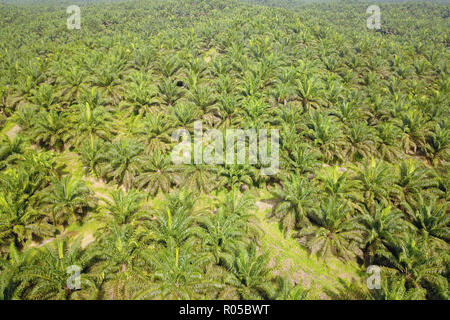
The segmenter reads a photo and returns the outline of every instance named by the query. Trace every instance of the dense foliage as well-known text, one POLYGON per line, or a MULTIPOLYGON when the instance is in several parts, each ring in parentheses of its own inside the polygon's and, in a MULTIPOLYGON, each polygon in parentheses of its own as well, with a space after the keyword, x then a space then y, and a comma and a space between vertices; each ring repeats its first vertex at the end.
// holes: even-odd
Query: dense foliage
MULTIPOLYGON (((81 8, 81 30, 67 30, 67 3, 0 4, 0 299, 310 299, 306 285, 275 274, 269 262, 270 256, 261 246, 262 233, 255 218, 256 204, 264 200, 272 206, 267 218, 279 224, 286 237, 295 237, 298 246, 325 260, 335 257, 347 263, 357 263, 362 270, 359 282, 345 283, 324 295, 333 299, 448 299, 450 263, 449 164, 450 147, 449 5, 430 3, 381 3, 382 29, 367 30, 367 2, 299 4, 294 1, 278 1, 276 7, 227 0, 139 1, 117 2, 76 2, 81 8), (175 165, 170 159, 171 133, 182 127, 192 131, 195 120, 202 120, 205 128, 280 129, 280 170, 276 176, 260 176, 258 165, 175 165), (366 290, 364 270, 372 264, 382 267, 382 289, 366 290), (74 265, 81 267, 81 291, 67 286, 67 268, 74 265)), ((272 5, 274 1, 251 1, 272 5)))

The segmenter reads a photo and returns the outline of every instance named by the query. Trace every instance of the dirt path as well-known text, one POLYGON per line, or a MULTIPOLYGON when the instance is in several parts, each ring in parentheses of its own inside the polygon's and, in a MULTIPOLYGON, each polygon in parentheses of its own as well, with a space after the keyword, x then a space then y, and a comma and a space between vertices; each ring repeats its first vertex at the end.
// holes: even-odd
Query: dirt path
POLYGON ((15 126, 11 128, 11 129, 6 132, 6 134, 9 138, 9 139, 13 140, 21 130, 21 127, 17 125, 15 125, 15 126))

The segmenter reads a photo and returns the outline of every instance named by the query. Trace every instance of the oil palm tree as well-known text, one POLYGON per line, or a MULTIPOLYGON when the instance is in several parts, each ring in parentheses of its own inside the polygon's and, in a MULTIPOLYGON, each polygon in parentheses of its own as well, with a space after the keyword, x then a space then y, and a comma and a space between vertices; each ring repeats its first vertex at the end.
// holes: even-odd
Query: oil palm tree
POLYGON ((245 97, 251 97, 260 98, 262 90, 263 82, 260 76, 254 72, 249 71, 244 74, 242 81, 239 87, 240 93, 245 97))
POLYGON ((242 126, 247 129, 247 128, 254 129, 255 127, 257 131, 260 127, 264 127, 264 123, 268 122, 269 110, 269 106, 263 99, 254 97, 255 96, 251 96, 246 98, 241 101, 242 105, 242 113, 243 115, 242 126), (258 125, 253 125, 254 124, 260 124, 258 125))
POLYGON ((269 216, 278 218, 285 234, 286 235, 294 228, 302 227, 309 224, 309 220, 308 216, 314 208, 314 202, 313 197, 317 192, 316 187, 305 178, 301 178, 295 175, 291 175, 282 181, 282 185, 271 191, 272 200, 278 201, 277 202, 269 216))
POLYGON ((101 169, 102 173, 108 180, 112 180, 121 185, 128 191, 135 183, 135 177, 139 172, 141 167, 143 147, 133 139, 123 138, 110 144, 105 156, 105 158, 109 160, 101 169))
POLYGON ((273 123, 280 124, 283 126, 286 126, 291 127, 295 129, 298 129, 298 125, 302 124, 302 118, 303 118, 301 113, 295 105, 291 103, 288 103, 285 107, 274 110, 274 112, 277 114, 273 123))
POLYGON ((177 86, 177 83, 169 78, 167 78, 158 84, 159 96, 162 101, 168 106, 172 106, 182 97, 184 92, 181 88, 177 86))
POLYGON ((136 181, 138 187, 143 189, 151 195, 156 195, 160 191, 167 193, 170 189, 177 179, 178 174, 175 169, 168 155, 164 155, 158 150, 149 156, 148 159, 143 161, 141 171, 136 181))
POLYGON ((245 218, 249 218, 251 215, 251 211, 256 209, 255 199, 249 192, 245 192, 241 195, 234 187, 231 191, 226 194, 221 205, 226 212, 230 214, 235 214, 241 217, 245 218))
POLYGON ((215 104, 216 101, 212 87, 206 86, 197 85, 195 86, 189 90, 188 94, 189 100, 201 110, 203 114, 207 113, 208 109, 215 104))
POLYGON ((35 119, 35 117, 38 112, 38 108, 35 106, 27 104, 17 108, 12 118, 22 129, 27 130, 33 127, 35 119))
POLYGON ((312 108, 317 108, 323 102, 323 98, 321 81, 314 77, 309 74, 307 74, 296 80, 295 84, 296 86, 296 92, 299 99, 301 103, 304 111, 308 111, 312 108))
POLYGON ((152 67, 153 61, 156 57, 157 51, 156 49, 150 46, 143 46, 145 47, 138 48, 133 52, 134 56, 134 64, 137 68, 139 70, 144 72, 149 70, 152 67))
POLYGON ((176 105, 171 109, 171 116, 173 120, 175 125, 182 128, 187 130, 192 129, 194 121, 198 118, 200 114, 200 110, 196 106, 184 103, 180 103, 176 105))
POLYGON ((402 114, 401 119, 401 123, 400 127, 403 131, 403 141, 405 148, 405 152, 409 152, 416 153, 418 149, 425 151, 426 149, 426 139, 430 132, 430 123, 420 110, 408 110, 402 114))
POLYGON ((94 139, 89 141, 86 141, 80 145, 77 149, 80 155, 80 159, 82 163, 84 169, 87 173, 92 174, 97 178, 101 176, 101 172, 102 162, 106 161, 105 154, 107 149, 107 145, 99 139, 94 139))
POLYGON ((406 288, 405 279, 398 279, 398 277, 389 277, 387 276, 382 278, 381 290, 372 290, 371 295, 372 300, 426 300, 426 290, 419 288, 406 288))
POLYGON ((182 65, 179 60, 177 56, 173 55, 165 55, 167 56, 162 56, 156 67, 158 71, 162 74, 162 76, 166 78, 170 78, 176 75, 177 72, 181 69, 182 65))
POLYGON ((86 71, 82 68, 81 68, 76 64, 71 64, 68 69, 61 72, 61 83, 62 89, 60 94, 67 103, 69 105, 75 100, 79 99, 81 93, 86 83, 86 71))
POLYGON ((435 250, 435 247, 424 238, 415 238, 412 234, 403 241, 403 242, 397 251, 392 254, 385 255, 384 258, 387 259, 390 267, 389 271, 405 281, 406 288, 427 289, 427 297, 433 296, 443 298, 448 294, 448 282, 444 275, 446 271, 446 259, 445 254, 435 250))
POLYGON ((440 159, 445 159, 449 157, 450 153, 450 131, 447 125, 438 123, 433 130, 428 138, 428 142, 426 146, 432 160, 436 162, 440 159))
MULTIPOLYGON (((137 230, 134 226, 127 224, 121 225, 113 224, 108 232, 98 236, 99 240, 98 245, 92 248, 91 254, 96 256, 96 263, 92 267, 92 274, 97 276, 103 277, 105 286, 111 285, 113 289, 122 285, 124 279, 130 281, 136 277, 143 277, 145 269, 139 262, 141 259, 141 253, 143 248, 142 237, 142 233, 137 230)), ((116 298, 107 293, 103 293, 113 299, 116 298)))
POLYGON ((94 109, 98 107, 103 107, 107 110, 110 111, 110 106, 108 106, 108 102, 103 92, 94 86, 93 88, 86 89, 82 89, 80 94, 79 103, 80 105, 84 105, 88 104, 91 108, 92 109, 94 109))
POLYGON ((312 224, 301 229, 295 236, 299 238, 302 243, 304 243, 311 253, 323 258, 331 256, 335 256, 347 260, 352 259, 357 256, 362 256, 362 252, 361 248, 363 240, 363 232, 360 224, 355 218, 351 218, 351 213, 348 206, 344 202, 340 201, 335 198, 331 198, 321 202, 320 208, 312 213, 310 219, 312 224))
POLYGON ((374 155, 376 148, 376 136, 373 129, 365 122, 357 122, 359 123, 353 122, 350 124, 348 132, 346 136, 346 158, 358 161, 364 158, 369 158, 374 155))
POLYGON ((155 212, 156 216, 156 220, 146 223, 146 227, 148 231, 148 234, 146 238, 157 244, 167 247, 172 243, 178 248, 182 246, 183 244, 192 240, 192 237, 196 235, 197 230, 194 226, 194 218, 188 213, 190 212, 181 208, 172 212, 169 207, 155 212))
POLYGON ((148 289, 140 293, 140 297, 145 298, 166 299, 170 300, 189 299, 199 299, 207 288, 212 286, 221 287, 212 279, 208 279, 204 271, 204 267, 211 262, 211 256, 201 252, 197 252, 190 244, 181 248, 171 245, 166 248, 159 251, 156 255, 152 252, 148 252, 144 256, 145 261, 153 268, 154 272, 152 276, 153 280, 148 289))
POLYGON ((34 238, 32 237, 48 237, 53 235, 54 229, 44 220, 45 216, 44 213, 32 208, 28 199, 27 195, 19 195, 19 197, 9 194, 0 193, 0 248, 10 243, 13 243, 21 247, 34 238))
POLYGON ((337 300, 425 300, 426 294, 426 289, 406 288, 404 278, 403 280, 388 274, 382 273, 381 288, 379 289, 368 290, 366 287, 362 287, 360 283, 354 280, 350 283, 342 279, 338 279, 340 283, 338 292, 327 292, 332 299, 337 300))
POLYGON ((438 192, 442 198, 446 200, 450 200, 450 179, 448 179, 450 172, 450 165, 447 163, 443 163, 445 164, 435 167, 435 169, 431 171, 431 174, 433 178, 437 183, 437 187, 436 192, 438 192))
POLYGON ((157 113, 156 115, 149 113, 147 113, 142 120, 142 126, 138 129, 138 133, 142 135, 142 139, 145 144, 145 149, 147 152, 158 151, 156 150, 166 151, 169 147, 170 137, 169 135, 172 124, 169 117, 163 113, 157 113))
POLYGON ((384 122, 376 127, 378 140, 378 144, 377 149, 380 157, 386 161, 392 161, 395 159, 401 159, 405 157, 402 151, 401 140, 401 133, 400 129, 390 122, 384 122))
POLYGON ((239 122, 239 120, 237 116, 239 112, 239 103, 236 97, 229 93, 224 93, 218 97, 217 103, 212 107, 212 112, 221 120, 217 126, 220 128, 226 128, 231 127, 239 122))
POLYGON ((158 103, 157 96, 158 92, 157 88, 152 85, 146 74, 136 72, 129 76, 130 81, 131 81, 127 90, 125 107, 132 113, 137 114, 143 114, 149 111, 151 106, 158 103))
POLYGON ((237 164, 235 165, 226 165, 219 170, 219 182, 220 186, 224 186, 229 190, 236 186, 242 188, 246 189, 249 187, 253 186, 257 178, 257 174, 252 166, 246 165, 237 164))
POLYGON ((267 254, 258 254, 255 245, 251 245, 248 249, 240 249, 236 254, 233 266, 231 270, 232 274, 226 279, 226 284, 230 285, 238 294, 241 299, 260 299, 267 298, 273 295, 273 288, 267 280, 270 275, 270 269, 267 268, 268 258, 267 254))
POLYGON ((78 146, 86 141, 90 141, 92 145, 94 139, 101 139, 107 141, 109 140, 114 130, 111 120, 111 115, 102 107, 98 107, 92 110, 91 106, 87 102, 86 105, 81 105, 78 113, 74 120, 75 125, 73 126, 76 128, 71 137, 73 140, 73 145, 78 146))
POLYGON ((88 253, 81 249, 81 240, 79 239, 71 243, 66 239, 57 239, 41 248, 35 250, 39 251, 33 256, 33 260, 30 264, 26 266, 24 272, 18 277, 21 281, 28 282, 30 285, 25 294, 28 299, 70 299, 72 295, 77 288, 72 288, 69 284, 70 270, 69 268, 75 266, 79 268, 80 272, 80 290, 92 290, 91 282, 88 275, 85 271, 89 268, 91 262, 94 257, 88 253))
POLYGON ((18 279, 26 267, 30 264, 34 251, 32 250, 26 250, 22 252, 11 242, 9 246, 9 250, 7 258, 0 257, 0 300, 5 300, 20 299, 24 290, 26 289, 27 284, 19 279, 18 279))
POLYGON ((57 93, 55 89, 52 85, 46 83, 42 83, 37 89, 31 89, 32 96, 30 100, 35 105, 47 111, 54 110, 59 110, 60 108, 58 101, 59 99, 57 93))
POLYGON ((38 113, 33 124, 32 129, 32 134, 33 138, 38 144, 47 148, 58 150, 63 150, 67 137, 68 129, 66 115, 63 113, 52 110, 50 111, 45 111, 38 113))
POLYGON ((350 172, 346 168, 342 168, 337 166, 331 167, 325 167, 318 173, 317 179, 322 183, 321 187, 326 196, 335 197, 344 200, 348 200, 352 202, 355 207, 357 201, 363 200, 357 191, 357 183, 353 180, 351 178, 350 172))
POLYGON ((44 237, 53 235, 53 228, 45 220, 45 213, 39 209, 38 196, 38 190, 45 185, 42 178, 33 173, 31 170, 14 170, 0 175, 0 238, 1 250, 5 244, 13 243, 20 248, 27 242, 31 241, 35 237, 44 237))
POLYGON ((121 67, 114 63, 110 63, 107 61, 100 68, 95 68, 93 76, 91 80, 92 84, 96 86, 102 90, 104 94, 108 97, 111 104, 116 105, 120 101, 122 94, 123 88, 121 83, 122 81, 122 72, 121 67))
POLYGON ((277 277, 277 282, 278 286, 275 293, 274 300, 307 300, 310 290, 306 288, 299 284, 295 285, 294 287, 291 283, 287 278, 277 277))
POLYGON ((165 195, 164 208, 165 212, 168 208, 171 212, 175 212, 179 210, 186 212, 190 214, 194 214, 195 210, 194 209, 197 199, 195 195, 194 191, 187 189, 180 188, 182 189, 176 189, 169 193, 165 195))
POLYGON ((391 206, 385 207, 378 205, 375 210, 366 210, 359 218, 365 234, 365 248, 364 246, 365 262, 367 266, 375 263, 376 258, 384 255, 397 245, 399 244, 401 238, 404 237, 406 232, 413 232, 413 227, 404 219, 404 215, 397 209, 391 206))
POLYGON ((213 190, 217 187, 218 182, 216 177, 218 172, 218 168, 212 165, 204 164, 195 164, 191 165, 186 165, 180 168, 182 171, 182 181, 180 185, 183 187, 198 193, 204 192, 206 194, 213 190))
POLYGON ((55 180, 47 190, 42 194, 42 202, 48 206, 50 210, 50 214, 54 225, 62 224, 65 225, 66 223, 79 221, 81 216, 86 213, 87 210, 96 206, 96 200, 91 190, 83 180, 68 175, 59 180, 55 180))
POLYGON ((215 263, 221 263, 226 266, 231 266, 234 258, 234 252, 246 244, 245 240, 246 236, 245 232, 246 228, 246 219, 243 217, 234 213, 229 213, 224 207, 220 207, 217 212, 211 215, 205 215, 199 218, 197 222, 201 228, 199 231, 199 236, 202 241, 202 247, 203 247, 214 256, 215 263))
POLYGON ((318 147, 321 151, 325 160, 329 162, 333 162, 342 158, 340 149, 343 144, 343 134, 338 125, 334 122, 332 118, 317 110, 312 113, 311 120, 307 125, 308 128, 306 136, 311 139, 314 145, 318 147))
POLYGON ((433 187, 437 186, 436 182, 430 178, 429 170, 423 168, 419 162, 412 160, 405 160, 400 162, 397 166, 398 176, 396 183, 402 190, 401 199, 410 203, 415 204, 417 195, 426 194, 433 191, 433 187))
POLYGON ((359 184, 359 188, 363 193, 365 203, 369 208, 373 206, 376 200, 387 205, 391 196, 399 193, 399 188, 395 184, 396 179, 392 168, 382 161, 377 161, 374 159, 366 161, 359 167, 355 169, 356 174, 355 179, 359 184))
POLYGON ((353 121, 357 121, 361 116, 361 109, 358 108, 358 106, 350 102, 344 100, 340 103, 338 105, 336 109, 331 111, 330 114, 338 118, 341 122, 345 124, 352 123, 353 121))
POLYGON ((120 189, 110 192, 109 197, 104 199, 105 204, 104 208, 109 218, 112 218, 114 224, 118 225, 122 225, 132 223, 144 217, 149 215, 142 207, 142 203, 144 199, 144 195, 138 191, 133 189, 129 190, 126 194, 122 189, 120 189))
POLYGON ((293 144, 289 151, 290 152, 282 153, 282 159, 285 164, 280 167, 284 168, 288 171, 294 171, 298 175, 302 175, 306 173, 310 173, 313 174, 320 165, 320 161, 321 153, 316 149, 312 147, 308 144, 293 144))
POLYGON ((0 170, 4 169, 7 166, 11 166, 15 164, 18 160, 22 159, 22 155, 25 151, 25 142, 23 138, 19 136, 13 138, 3 134, 0 138, 0 170))
POLYGON ((436 242, 436 245, 442 245, 445 249, 450 241, 450 215, 448 214, 449 202, 444 200, 439 202, 436 197, 432 197, 427 201, 420 193, 417 197, 418 200, 414 206, 407 203, 404 204, 406 211, 412 222, 423 235, 436 242))

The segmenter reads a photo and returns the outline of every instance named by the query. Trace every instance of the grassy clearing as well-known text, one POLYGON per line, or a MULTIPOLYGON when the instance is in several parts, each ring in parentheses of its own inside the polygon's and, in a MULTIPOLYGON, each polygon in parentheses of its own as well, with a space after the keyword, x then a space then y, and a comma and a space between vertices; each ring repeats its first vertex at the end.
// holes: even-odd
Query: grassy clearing
POLYGON ((269 254, 270 258, 270 266, 273 270, 273 276, 281 275, 290 279, 293 284, 300 283, 311 289, 310 298, 315 299, 324 299, 328 298, 325 292, 328 290, 334 291, 339 284, 338 278, 348 281, 363 281, 361 269, 355 263, 351 262, 345 263, 335 258, 331 258, 324 260, 310 255, 306 249, 300 246, 294 238, 284 236, 277 223, 269 221, 266 217, 272 208, 258 201, 258 209, 255 214, 259 221, 259 226, 263 232, 262 245, 263 250, 269 254))

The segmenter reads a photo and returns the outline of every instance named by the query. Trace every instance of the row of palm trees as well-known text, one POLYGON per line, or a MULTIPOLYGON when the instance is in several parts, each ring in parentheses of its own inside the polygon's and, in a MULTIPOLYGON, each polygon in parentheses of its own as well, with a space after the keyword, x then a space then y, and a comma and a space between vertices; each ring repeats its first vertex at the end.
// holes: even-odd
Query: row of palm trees
MULTIPOLYGON (((103 226, 96 232, 96 241, 85 246, 80 238, 70 239, 64 235, 54 238, 48 244, 35 248, 21 250, 14 242, 10 243, 8 257, 0 260, 2 268, 0 292, 3 299, 25 298, 30 299, 131 299, 154 298, 164 299, 225 298, 275 298, 281 295, 306 294, 305 289, 287 284, 279 285, 280 278, 268 283, 270 270, 267 266, 267 255, 258 252, 253 242, 257 231, 249 223, 249 211, 254 205, 254 200, 247 196, 241 196, 236 192, 230 192, 219 205, 215 214, 194 207, 195 200, 193 193, 182 190, 169 194, 161 208, 145 210, 143 194, 135 190, 125 193, 120 189, 111 193, 111 199, 105 199, 98 213, 91 218, 100 221, 103 226), (81 274, 81 289, 73 289, 68 283, 67 269, 72 266, 80 267, 81 274)), ((85 186, 79 185, 70 191, 72 196, 65 209, 71 207, 74 214, 81 205, 79 200, 85 186)))
MULTIPOLYGON (((355 258, 366 266, 375 265, 382 266, 385 273, 392 274, 397 282, 399 278, 408 289, 421 291, 419 296, 425 297, 427 289, 437 297, 448 299, 448 283, 447 276, 449 229, 448 201, 441 201, 430 189, 423 197, 422 190, 414 196, 409 194, 407 199, 394 206, 395 200, 384 198, 390 190, 395 194, 395 185, 391 187, 373 184, 379 189, 355 192, 355 181, 347 178, 346 173, 340 174, 336 166, 319 178, 324 184, 327 193, 318 204, 316 195, 321 191, 312 187, 310 182, 293 176, 290 181, 284 182, 282 187, 273 192, 276 205, 271 215, 280 219, 285 231, 294 230, 293 236, 299 238, 300 243, 307 247, 312 253, 322 257, 333 255, 348 260, 355 258), (367 196, 366 200, 357 198, 361 195, 367 196)), ((379 175, 377 181, 384 182, 379 175)), ((403 187, 406 191, 412 185, 403 187)), ((373 163, 372 174, 376 170, 373 163)))

